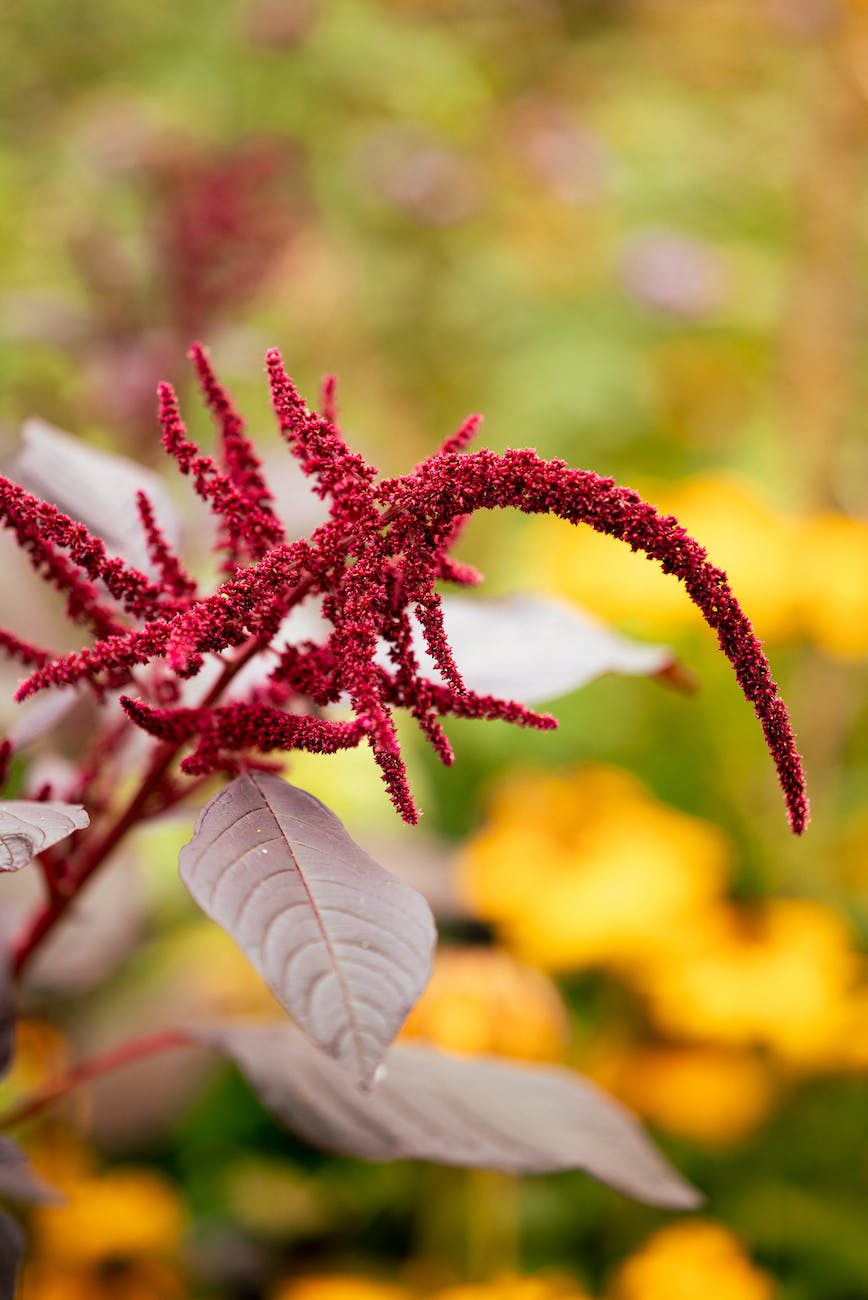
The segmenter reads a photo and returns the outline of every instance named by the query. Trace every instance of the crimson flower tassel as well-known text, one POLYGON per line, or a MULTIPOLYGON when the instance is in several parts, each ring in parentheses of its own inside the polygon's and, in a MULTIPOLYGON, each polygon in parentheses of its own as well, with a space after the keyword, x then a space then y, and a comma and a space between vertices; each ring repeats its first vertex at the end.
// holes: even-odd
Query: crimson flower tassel
POLYGON ((725 573, 710 562, 706 552, 672 516, 663 516, 634 491, 588 471, 573 469, 560 460, 544 461, 531 449, 497 454, 486 450, 467 455, 441 454, 422 464, 415 473, 383 491, 383 497, 410 515, 439 526, 479 509, 516 508, 525 513, 552 513, 574 524, 586 523, 598 531, 618 538, 659 563, 664 571, 677 577, 718 637, 720 647, 733 666, 739 684, 757 714, 782 787, 793 832, 802 834, 809 815, 802 768, 788 714, 757 636, 730 589, 725 573))
POLYGON ((223 580, 212 594, 202 596, 161 535, 148 499, 140 494, 139 509, 157 582, 107 555, 103 543, 78 523, 0 479, 0 522, 10 527, 42 576, 67 594, 69 613, 91 625, 96 643, 55 657, 6 633, 0 645, 34 669, 16 694, 20 700, 43 688, 86 680, 99 691, 134 683, 144 697, 122 701, 129 720, 149 734, 177 747, 196 744, 180 765, 189 775, 236 768, 244 751, 307 749, 323 753, 367 741, 400 816, 411 822, 418 818, 398 741, 394 710, 407 709, 445 764, 453 760, 441 718, 497 719, 547 730, 557 724, 552 716, 467 689, 448 642, 437 582, 469 584, 479 577, 449 554, 466 520, 478 509, 514 508, 527 513, 548 513, 618 538, 680 580, 714 631, 743 691, 757 713, 783 789, 793 831, 801 833, 809 817, 803 773, 788 715, 759 642, 720 569, 672 517, 661 514, 629 488, 530 451, 467 451, 479 421, 472 416, 430 457, 407 475, 375 483, 376 470, 348 447, 337 426, 333 382, 323 388, 324 414, 309 411, 290 380, 275 349, 266 358, 273 405, 281 433, 318 494, 329 503, 330 518, 306 540, 287 544, 259 461, 230 399, 215 377, 204 349, 195 345, 192 355, 204 397, 218 425, 219 464, 189 439, 171 388, 160 388, 160 418, 165 448, 216 516, 223 580), (321 640, 285 644, 284 619, 308 599, 319 599, 327 628, 321 640), (196 678, 210 658, 220 686, 202 691, 200 705, 189 708, 178 679, 196 678), (219 697, 227 684, 253 659, 259 659, 252 683, 229 703, 219 697), (442 681, 426 678, 414 647, 413 616, 442 681), (350 704, 351 722, 318 716, 325 708, 350 704), (159 670, 149 676, 136 669, 159 660, 159 670))

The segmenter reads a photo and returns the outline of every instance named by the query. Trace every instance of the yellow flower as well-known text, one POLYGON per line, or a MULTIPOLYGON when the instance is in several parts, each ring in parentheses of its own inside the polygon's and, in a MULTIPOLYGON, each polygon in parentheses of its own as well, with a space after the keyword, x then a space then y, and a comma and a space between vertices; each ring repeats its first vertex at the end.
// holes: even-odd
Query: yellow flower
POLYGON ((15 1050, 11 1066, 0 1082, 0 1107, 4 1108, 19 1098, 37 1090, 66 1066, 68 1057, 66 1041, 58 1029, 46 1021, 34 1019, 22 1019, 16 1024, 15 1050))
POLYGON ((610 1300, 718 1300, 772 1300, 777 1290, 772 1279, 753 1265, 734 1236, 721 1226, 705 1221, 692 1220, 675 1224, 657 1233, 619 1269, 614 1281, 610 1300))
POLYGON ((834 656, 845 659, 863 657, 868 651, 868 523, 828 512, 808 522, 801 535, 799 555, 803 586, 801 616, 806 633, 824 650, 834 656))
POLYGON ((24 1277, 21 1300, 183 1300, 187 1293, 181 1278, 171 1267, 158 1261, 137 1261, 133 1265, 120 1268, 110 1267, 103 1272, 98 1269, 45 1266, 38 1264, 27 1269, 24 1277))
POLYGON ((631 776, 611 768, 588 767, 568 775, 519 775, 506 779, 496 791, 486 826, 466 845, 459 868, 464 893, 479 915, 496 925, 502 937, 521 957, 543 968, 564 970, 596 965, 630 965, 666 951, 717 899, 727 874, 729 855, 726 839, 715 827, 659 803, 631 776))
POLYGON ((175 1254, 186 1225, 186 1216, 182 1203, 170 1184, 154 1172, 142 1169, 123 1169, 81 1178, 62 1187, 68 1199, 64 1205, 40 1207, 33 1218, 40 1259, 67 1266, 94 1265, 107 1258, 135 1259, 143 1257, 169 1257, 175 1254))
POLYGON ((269 1300, 415 1300, 413 1293, 399 1286, 370 1279, 335 1275, 313 1277, 282 1283, 272 1294, 269 1300))
POLYGON ((829 1072, 868 1073, 868 982, 863 971, 861 982, 842 1001, 836 1040, 822 1064, 829 1072))
POLYGON ((586 1292, 577 1286, 573 1280, 565 1276, 541 1277, 520 1277, 508 1276, 493 1282, 455 1286, 438 1291, 432 1300, 590 1300, 586 1292))
POLYGON ((715 917, 686 936, 682 952, 645 970, 641 983, 658 1024, 669 1032, 734 1046, 757 1044, 766 1046, 793 1065, 820 1066, 836 1046, 846 1001, 856 973, 856 958, 845 922, 822 904, 805 900, 775 900, 754 911, 722 906, 715 917))
POLYGON ((524 965, 504 951, 491 948, 444 949, 437 957, 432 979, 404 1026, 404 1037, 424 1039, 448 1050, 471 1054, 492 1054, 531 1060, 561 1060, 565 1055, 569 1032, 568 1014, 556 988, 541 972, 524 965))
MULTIPOLYGON (((868 654, 868 522, 831 511, 802 520, 778 514, 748 481, 732 475, 708 475, 644 489, 644 495, 672 514, 706 547, 713 562, 727 572, 731 585, 763 639, 779 641, 804 635, 834 657, 852 659, 868 654)), ((529 526, 525 542, 528 573, 543 574, 551 591, 567 596, 608 621, 627 624, 649 636, 668 637, 700 620, 680 584, 642 556, 631 552, 612 539, 586 529, 570 528, 553 519, 535 519, 529 526)))
POLYGON ((769 1066, 747 1054, 709 1047, 662 1047, 635 1048, 591 1064, 590 1072, 603 1087, 623 1101, 631 1110, 672 1134, 709 1145, 727 1145, 745 1138, 768 1116, 776 1094, 769 1066))
MULTIPOLYGON (((644 492, 666 512, 674 513, 680 522, 708 551, 713 563, 726 570, 735 592, 763 638, 780 639, 792 635, 797 627, 797 609, 802 574, 799 556, 795 551, 798 524, 774 511, 747 480, 727 475, 705 475, 644 492)), ((584 528, 569 528, 551 520, 536 520, 529 527, 531 543, 527 562, 534 573, 546 575, 551 590, 569 597, 606 620, 630 623, 650 635, 669 636, 682 627, 699 623, 699 617, 680 584, 642 556, 629 552, 623 545, 584 528)))

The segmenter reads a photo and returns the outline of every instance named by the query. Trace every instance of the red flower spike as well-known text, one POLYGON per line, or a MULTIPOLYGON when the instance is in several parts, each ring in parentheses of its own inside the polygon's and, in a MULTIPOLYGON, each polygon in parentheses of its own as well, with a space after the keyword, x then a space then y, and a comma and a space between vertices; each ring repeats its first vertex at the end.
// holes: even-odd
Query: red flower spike
POLYGON ((434 572, 435 578, 462 586, 475 586, 482 582, 483 574, 473 566, 458 561, 448 554, 449 549, 457 543, 469 520, 469 516, 458 516, 452 523, 437 556, 434 572))
POLYGON ((244 420, 236 410, 229 395, 217 379, 212 369, 207 351, 200 343, 192 345, 190 353, 204 398, 217 424, 220 435, 220 456, 224 472, 243 498, 271 522, 271 531, 254 546, 235 527, 231 517, 226 519, 226 536, 220 540, 220 549, 227 553, 225 568, 231 572, 247 550, 253 558, 258 558, 272 545, 285 540, 285 530, 274 509, 274 500, 263 477, 262 466, 251 441, 246 437, 244 420))
POLYGON ((413 646, 412 627, 406 610, 402 606, 400 588, 396 582, 393 587, 391 619, 384 630, 390 646, 389 654, 397 670, 392 681, 395 689, 391 701, 409 710, 444 766, 453 766, 454 752, 432 706, 430 694, 424 690, 413 646))
POLYGON ((415 612, 421 626, 429 654, 443 677, 457 694, 465 693, 466 688, 449 646, 443 620, 442 603, 438 593, 434 590, 432 586, 428 594, 416 603, 415 612))
POLYGON ((9 658, 29 666, 39 667, 55 657, 54 653, 22 640, 7 630, 0 628, 0 651, 9 658))
POLYGON ((339 426, 339 417, 337 403, 337 380, 335 375, 330 374, 325 376, 321 384, 319 405, 322 418, 330 424, 337 430, 339 426))
POLYGON ((275 348, 265 354, 273 405, 281 432, 293 452, 298 458, 305 474, 318 480, 315 490, 321 498, 332 497, 332 518, 348 526, 373 526, 378 520, 370 485, 376 476, 376 469, 349 448, 330 420, 309 411, 285 371, 280 354, 275 348))
POLYGON ((436 578, 464 587, 476 587, 484 580, 484 575, 473 566, 455 560, 448 556, 443 556, 438 562, 436 573, 436 578))
MULTIPOLYGON (((264 752, 276 750, 300 750, 323 754, 357 746, 367 733, 364 721, 336 722, 245 702, 237 702, 209 709, 182 708, 174 709, 153 709, 141 701, 122 696, 121 703, 128 716, 150 735, 173 744, 184 744, 198 735, 204 739, 206 748, 216 761, 221 749, 236 751, 252 748, 264 752)), ((208 770, 199 763, 196 772, 208 770)))
POLYGON ((164 448, 177 462, 182 473, 192 477, 197 495, 207 502, 213 512, 219 516, 228 535, 244 539, 254 555, 264 555, 271 546, 280 544, 284 535, 282 527, 272 514, 264 512, 256 501, 238 489, 228 476, 220 471, 212 458, 201 453, 196 443, 189 438, 180 414, 174 391, 169 383, 159 385, 159 417, 164 448))
POLYGON ((279 661, 269 677, 269 689, 277 689, 284 694, 289 690, 289 697, 296 695, 308 698, 321 707, 337 702, 342 690, 336 678, 337 660, 331 643, 323 646, 310 642, 300 644, 287 646, 280 652, 279 661))
POLYGON ((809 811, 801 765, 790 721, 758 639, 731 591, 725 574, 711 564, 705 551, 671 516, 662 516, 634 492, 588 471, 573 469, 561 461, 544 461, 531 449, 496 454, 487 450, 464 456, 443 454, 433 457, 395 487, 393 503, 411 515, 420 515, 436 526, 475 510, 512 507, 527 513, 551 513, 573 523, 586 523, 597 531, 617 537, 658 562, 665 571, 679 578, 711 627, 717 632, 720 646, 734 668, 738 682, 758 715, 784 794, 793 831, 801 835, 807 823, 809 811))
POLYGON ((383 696, 381 674, 375 660, 380 635, 389 618, 387 555, 383 539, 376 532, 368 541, 356 564, 344 574, 339 600, 334 596, 324 610, 335 625, 330 644, 338 666, 336 676, 341 688, 349 695, 352 707, 357 716, 366 720, 369 728, 368 740, 390 797, 403 819, 414 825, 418 820, 390 711, 383 696))
POLYGON ((89 647, 64 655, 45 663, 20 684, 14 697, 17 702, 22 702, 39 691, 50 687, 71 685, 84 680, 91 682, 97 689, 125 684, 130 679, 131 669, 164 654, 170 629, 170 623, 155 620, 142 629, 102 640, 89 647))
POLYGON ((455 691, 462 692, 465 688, 459 669, 455 662, 447 639, 443 620, 441 599, 435 588, 447 542, 454 530, 451 526, 445 529, 432 529, 426 526, 419 528, 414 520, 401 517, 391 525, 388 537, 388 548, 393 555, 400 557, 401 575, 400 591, 405 604, 414 606, 429 653, 439 671, 455 691))
POLYGON ((515 701, 505 700, 489 695, 479 695, 472 692, 457 694, 448 688, 432 682, 423 680, 417 685, 429 701, 432 708, 442 716, 449 715, 464 719, 502 721, 523 727, 546 731, 558 729, 558 720, 552 715, 539 713, 515 701))
POLYGON ((177 602, 187 603, 197 595, 197 585, 194 579, 188 574, 172 551, 156 519, 152 503, 144 491, 138 491, 136 497, 137 507, 145 538, 150 560, 159 573, 164 591, 175 597, 177 602))
POLYGON ((251 764, 239 751, 299 748, 328 752, 367 740, 396 809, 410 823, 418 819, 396 737, 393 708, 408 709, 445 763, 453 756, 439 719, 446 716, 501 720, 545 730, 556 721, 512 701, 476 694, 464 687, 443 627, 437 580, 472 581, 477 576, 448 555, 464 522, 475 510, 511 507, 530 513, 550 513, 622 539, 679 578, 710 624, 758 715, 781 781, 794 831, 801 833, 809 815, 802 771, 788 716, 759 643, 720 570, 675 521, 609 480, 526 451, 465 453, 475 423, 472 419, 412 474, 374 484, 375 470, 348 448, 336 428, 333 386, 323 388, 324 416, 311 414, 288 379, 276 350, 267 355, 272 398, 282 433, 323 497, 331 498, 331 519, 307 540, 286 545, 254 452, 201 347, 193 354, 208 403, 221 425, 223 471, 188 439, 171 388, 161 388, 161 418, 166 448, 221 520, 227 562, 251 561, 227 577, 214 594, 201 598, 164 541, 146 496, 138 505, 159 584, 108 556, 102 543, 60 512, 0 479, 0 521, 10 528, 46 580, 67 594, 70 614, 89 621, 100 638, 90 647, 55 658, 6 632, 0 645, 36 668, 16 693, 20 700, 45 687, 87 680, 97 691, 128 685, 137 666, 162 658, 166 665, 137 685, 150 698, 123 704, 130 720, 176 749, 194 740, 198 747, 180 765, 190 775, 251 764), (333 629, 325 645, 302 642, 277 652, 270 647, 286 615, 309 596, 318 596, 333 629), (194 676, 210 653, 221 656, 221 677, 199 708, 164 707, 180 677, 194 676), (274 656, 271 669, 235 703, 221 702, 221 691, 247 661, 262 653, 274 656), (445 685, 423 678, 413 650, 410 613, 414 608, 445 685), (347 724, 328 721, 302 711, 336 702, 347 695, 356 718, 347 724), (137 628, 124 627, 96 584, 103 584, 125 612, 145 622, 137 628), (382 667, 381 645, 387 645, 393 671, 382 667))
POLYGON ((8 781, 13 753, 12 745, 8 738, 4 738, 0 743, 0 790, 4 787, 8 781))
POLYGON ((475 437, 482 423, 484 417, 480 414, 476 413, 468 416, 455 433, 445 440, 440 449, 440 453, 455 453, 465 450, 475 437))
POLYGON ((259 635, 265 645, 273 638, 288 607, 281 599, 281 592, 288 595, 310 570, 313 554, 308 542, 300 541, 275 547, 256 565, 241 571, 223 583, 216 593, 200 600, 174 619, 166 640, 166 657, 171 671, 184 672, 196 656, 205 652, 217 653, 231 646, 238 646, 251 634, 259 635))
POLYGON ((72 621, 90 623, 97 635, 108 636, 127 630, 117 618, 117 611, 105 602, 93 584, 101 580, 112 595, 130 613, 137 617, 147 616, 159 608, 161 593, 145 576, 119 559, 110 559, 101 540, 91 535, 87 528, 5 478, 0 478, 0 523, 14 533, 21 549, 26 552, 35 571, 45 576, 50 585, 67 595, 67 613, 72 621), (58 552, 69 551, 69 558, 58 552))

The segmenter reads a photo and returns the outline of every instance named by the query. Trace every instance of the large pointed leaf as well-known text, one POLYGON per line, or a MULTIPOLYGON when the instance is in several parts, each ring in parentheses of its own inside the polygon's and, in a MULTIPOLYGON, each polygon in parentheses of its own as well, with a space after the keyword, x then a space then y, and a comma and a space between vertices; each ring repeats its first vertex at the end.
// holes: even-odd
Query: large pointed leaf
POLYGON ((19 1224, 6 1213, 0 1212, 0 1300, 14 1300, 16 1289, 16 1281, 24 1250, 24 1234, 19 1224))
POLYGON ((34 1172, 21 1148, 13 1140, 0 1136, 0 1197, 24 1203, 52 1203, 62 1199, 56 1190, 41 1180, 34 1172))
MULTIPOLYGON (((6 1137, 0 1137, 0 1198, 25 1203, 56 1202, 62 1199, 54 1189, 40 1180, 31 1168, 23 1152, 16 1143, 6 1137)), ((0 1212, 0 1300, 13 1300, 16 1293, 16 1281, 24 1249, 24 1235, 18 1223, 6 1213, 0 1212)))
POLYGON ((74 830, 83 829, 89 825, 89 816, 81 806, 57 802, 21 801, 0 801, 0 871, 16 871, 27 865, 33 857, 70 835, 74 830))
POLYGON ((577 1074, 562 1068, 518 1065, 487 1058, 457 1057, 419 1046, 396 1045, 388 1052, 375 1090, 359 1093, 337 1067, 290 1026, 262 1024, 250 1026, 220 1026, 199 1031, 199 1037, 234 1059, 258 1095, 281 1123, 318 1147, 373 1160, 420 1158, 446 1164, 533 1173, 579 1168, 630 1196, 654 1204, 688 1209, 702 1198, 661 1158, 632 1115, 577 1074))
POLYGON ((236 940, 281 1002, 307 1034, 346 1067, 365 1086, 371 1082, 383 1054, 428 980, 436 933, 429 907, 420 894, 387 872, 354 843, 336 817, 314 797, 273 775, 247 772, 221 791, 202 811, 191 842, 181 851, 180 874, 197 903, 236 940))
POLYGON ((105 541, 110 552, 150 574, 152 569, 136 506, 136 493, 143 489, 151 500, 162 531, 174 549, 178 548, 181 530, 178 512, 161 478, 152 471, 123 456, 103 450, 70 435, 38 418, 30 418, 23 427, 23 447, 16 460, 15 470, 23 485, 86 526, 105 541))
POLYGON ((14 1051, 16 1034, 15 1009, 13 994, 13 988, 8 955, 5 951, 0 958, 0 1077, 4 1076, 9 1068, 14 1051))
POLYGON ((16 711, 6 736, 15 751, 25 748, 49 733, 53 732, 83 697, 77 686, 52 689, 29 700, 16 711))
MULTIPOLYGON (((654 675, 671 668, 676 660, 668 648, 628 640, 576 607, 561 601, 529 594, 518 594, 494 600, 460 597, 443 597, 444 625, 453 656, 467 686, 478 693, 513 699, 531 705, 556 698, 584 686, 603 674, 654 675)), ((434 680, 441 680, 418 632, 413 644, 424 670, 434 680)))

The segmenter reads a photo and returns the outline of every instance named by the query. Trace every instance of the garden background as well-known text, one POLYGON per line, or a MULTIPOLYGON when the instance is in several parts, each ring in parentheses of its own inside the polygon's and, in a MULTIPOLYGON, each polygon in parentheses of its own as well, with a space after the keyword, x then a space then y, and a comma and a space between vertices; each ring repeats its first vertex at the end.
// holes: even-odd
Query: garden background
MULTIPOLYGON (((868 765, 868 446, 865 425, 868 4, 856 0, 168 0, 9 0, 0 21, 0 451, 8 463, 30 415, 159 467, 154 390, 160 377, 179 383, 192 429, 207 437, 183 355, 201 337, 273 463, 280 457, 261 362, 273 344, 311 401, 325 371, 335 371, 349 439, 387 472, 405 472, 475 409, 485 413, 484 444, 529 446, 627 482, 680 517, 724 568, 769 651, 804 752, 815 817, 803 840, 790 838, 756 722, 681 588, 615 542, 550 520, 492 517, 473 522, 461 554, 486 571, 488 593, 533 589, 570 599, 629 635, 674 647, 683 666, 670 681, 608 677, 555 705, 562 729, 546 736, 490 724, 452 724, 458 765, 441 771, 407 733, 424 826, 401 830, 365 751, 290 763, 289 777, 321 797, 383 863, 407 863, 432 892, 444 939, 434 979, 406 1031, 451 1048, 570 1063, 633 1107, 708 1201, 697 1217, 642 1208, 576 1174, 528 1180, 411 1165, 375 1166, 319 1155, 279 1132, 233 1072, 200 1059, 136 1069, 75 1098, 28 1134, 35 1162, 70 1198, 33 1215, 25 1300, 165 1300, 185 1296, 260 1300, 579 1300, 863 1300, 868 1291, 868 820, 863 795, 868 765)), ((1 1088, 6 1104, 85 1052, 173 1015, 267 1012, 269 996, 224 935, 193 912, 173 868, 192 821, 183 816, 139 835, 118 886, 98 887, 80 940, 57 948, 27 1009, 16 1067, 1 1088)), ((4 538, 0 621, 56 644, 69 634, 4 538)), ((287 468, 284 511, 305 532, 313 509, 287 468)))

